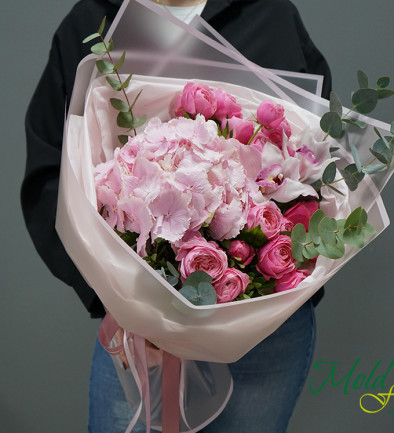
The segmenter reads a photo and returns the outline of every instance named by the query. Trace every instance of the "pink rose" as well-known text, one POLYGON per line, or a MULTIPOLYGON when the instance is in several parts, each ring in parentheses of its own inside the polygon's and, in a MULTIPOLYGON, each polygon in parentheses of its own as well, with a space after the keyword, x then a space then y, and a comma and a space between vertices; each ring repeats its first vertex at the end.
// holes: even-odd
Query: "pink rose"
POLYGON ((286 231, 290 232, 292 231, 294 227, 294 223, 285 217, 283 217, 283 218, 280 230, 281 232, 286 231))
POLYGON ((243 144, 247 144, 252 136, 254 132, 254 128, 255 126, 253 122, 248 120, 241 119, 237 117, 233 117, 228 119, 223 119, 221 123, 221 127, 222 131, 226 128, 226 125, 228 125, 228 137, 230 136, 230 132, 232 132, 231 136, 236 139, 243 144))
POLYGON ((214 114, 217 108, 217 104, 216 100, 215 95, 212 89, 207 86, 203 84, 199 84, 188 82, 184 88, 180 99, 180 103, 177 107, 176 112, 177 112, 181 109, 187 112, 190 116, 194 117, 198 114, 202 114, 206 119, 210 119, 214 114))
POLYGON ((244 293, 249 283, 249 276, 237 269, 233 268, 227 268, 222 276, 214 285, 215 290, 217 295, 217 303, 229 302, 233 300, 242 292, 244 293))
POLYGON ((241 259, 236 261, 243 265, 247 266, 252 260, 255 254, 253 247, 243 241, 239 240, 232 241, 228 250, 228 255, 231 257, 241 259))
POLYGON ((280 292, 296 288, 300 282, 310 275, 309 270, 295 269, 294 270, 286 274, 281 278, 276 281, 275 291, 280 292))
POLYGON ((242 118, 242 107, 237 103, 235 98, 231 95, 222 91, 220 88, 215 91, 215 96, 217 103, 217 109, 214 115, 215 119, 219 122, 222 122, 223 119, 235 117, 242 118))
POLYGON ((261 131, 267 138, 267 140, 282 149, 283 141, 283 132, 289 139, 291 135, 291 129, 289 124, 286 119, 283 118, 280 122, 272 122, 272 128, 268 129, 262 128, 261 131))
POLYGON ((212 241, 208 242, 206 239, 201 237, 202 238, 194 238, 186 242, 179 248, 176 260, 181 262, 179 266, 179 270, 184 281, 191 273, 192 273, 198 270, 204 271, 212 277, 212 282, 214 282, 221 278, 227 268, 227 255, 216 243, 212 241))
POLYGON ((295 269, 295 261, 292 256, 291 249, 291 240, 289 236, 281 235, 278 238, 265 244, 257 253, 258 259, 257 270, 268 280, 272 278, 279 279, 295 269))
POLYGON ((307 201, 301 201, 297 203, 292 207, 285 212, 284 216, 289 220, 295 225, 298 223, 302 223, 307 231, 308 229, 309 221, 315 211, 319 209, 319 205, 317 201, 313 200, 307 201))
POLYGON ((257 118, 258 122, 268 129, 277 129, 278 121, 281 122, 284 118, 284 107, 269 100, 267 100, 262 102, 259 106, 257 110, 257 118), (271 126, 274 124, 276 126, 271 126))
POLYGON ((259 205, 258 205, 250 209, 247 220, 247 228, 251 229, 260 225, 261 229, 269 241, 270 240, 278 236, 280 232, 283 217, 281 212, 277 205, 273 201, 269 201, 259 205))

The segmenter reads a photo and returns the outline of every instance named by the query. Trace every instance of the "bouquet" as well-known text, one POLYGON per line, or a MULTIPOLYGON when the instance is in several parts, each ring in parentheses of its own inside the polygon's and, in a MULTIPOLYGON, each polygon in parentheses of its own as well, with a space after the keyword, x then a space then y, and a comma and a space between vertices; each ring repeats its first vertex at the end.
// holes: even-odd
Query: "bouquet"
MULTIPOLYGON (((96 59, 86 59, 80 66, 66 124, 57 220, 57 230, 70 256, 121 327, 126 330, 123 347, 128 354, 130 338, 137 342, 142 337, 164 351, 182 359, 225 363, 237 360, 277 328, 347 262, 375 231, 379 233, 389 224, 378 190, 388 178, 378 178, 378 188, 365 174, 388 167, 392 156, 392 138, 381 132, 372 149, 379 162, 363 166, 354 145, 350 146, 356 163, 347 162, 337 171, 336 162, 349 160, 351 154, 327 136, 340 140, 343 134, 342 106, 333 96, 328 114, 320 121, 321 111, 327 109, 326 102, 282 81, 270 73, 243 62, 244 75, 237 69, 237 80, 249 77, 252 70, 268 84, 268 94, 243 85, 210 80, 212 64, 197 70, 193 63, 194 80, 143 75, 124 78, 110 75, 89 81, 96 59), (274 81, 296 93, 304 100, 317 106, 318 116, 291 102, 280 91, 280 100, 271 94, 278 88, 274 81), (127 97, 124 101, 114 97, 114 90, 121 90, 127 97), (131 138, 122 133, 123 126, 137 133, 131 138), (356 192, 350 195, 342 179, 356 192), (118 135, 124 146, 118 149, 118 135)), ((374 135, 373 120, 358 115, 347 119, 353 127, 366 126, 358 135, 359 143, 369 142, 374 135)), ((117 61, 109 65, 102 60, 98 61, 103 73, 115 73, 126 60, 120 52, 117 61)), ((205 44, 193 33, 151 16, 168 26, 168 33, 181 32, 183 37, 205 44)), ((172 65, 171 75, 177 75, 177 47, 171 46, 164 62, 172 65)), ((147 13, 141 10, 133 14, 132 9, 141 5, 125 2, 128 29, 130 17, 147 13)), ((222 378, 222 403, 232 390, 228 378, 222 378)), ((128 355, 130 367, 138 356, 138 343, 128 355)), ((104 55, 112 45, 100 42, 95 50, 104 55)), ((221 46, 221 52, 241 60, 237 53, 221 46)), ((359 94, 357 105, 363 111, 366 98, 359 94)), ((138 389, 142 389, 138 370, 135 381, 138 389)), ((122 29, 122 13, 115 24, 122 29)), ((380 124, 382 131, 390 131, 390 126, 380 124)), ((94 37, 101 37, 101 27, 94 37)), ((202 427, 201 419, 193 425, 202 427)), ((217 49, 212 40, 209 47, 217 49)))
MULTIPOLYGON (((143 132, 129 138, 125 146, 115 148, 114 158, 95 166, 95 178, 98 208, 106 221, 129 244, 163 277, 195 305, 229 302, 293 289, 313 271, 318 249, 298 264, 292 254, 291 235, 295 224, 302 224, 307 232, 311 216, 320 208, 320 214, 341 215, 350 214, 345 192, 342 200, 332 200, 332 195, 323 190, 320 194, 311 186, 322 177, 324 170, 337 159, 331 156, 326 142, 315 140, 316 131, 293 124, 286 119, 284 107, 268 98, 258 105, 254 120, 244 119, 242 109, 234 96, 223 91, 221 87, 214 89, 204 84, 188 82, 180 94, 175 95, 170 107, 173 119, 165 123, 156 117, 151 119, 143 132)), ((324 238, 317 248, 327 254, 324 238)), ((370 225, 366 224, 359 229, 372 232, 370 225)))

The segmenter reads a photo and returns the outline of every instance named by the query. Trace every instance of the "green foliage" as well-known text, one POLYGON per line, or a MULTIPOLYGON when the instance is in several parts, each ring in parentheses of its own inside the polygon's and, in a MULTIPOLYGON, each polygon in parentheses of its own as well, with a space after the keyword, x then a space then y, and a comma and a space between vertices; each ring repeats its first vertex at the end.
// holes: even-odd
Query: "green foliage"
MULTIPOLYGON (((132 73, 123 82, 118 72, 124 63, 127 52, 124 51, 116 64, 109 53, 114 50, 114 41, 111 39, 106 43, 103 37, 103 33, 105 26, 106 20, 105 16, 99 27, 98 31, 85 38, 83 42, 86 43, 98 38, 102 40, 91 47, 91 51, 95 54, 99 56, 107 55, 109 60, 100 59, 96 61, 96 66, 99 72, 106 76, 106 81, 114 90, 123 92, 124 100, 117 98, 111 98, 110 102, 113 108, 119 111, 117 118, 117 125, 130 130, 134 130, 145 123, 147 118, 146 116, 138 117, 134 116, 132 111, 137 100, 141 92, 140 91, 131 105, 125 90, 129 85, 132 77, 132 73)), ((119 135, 118 139, 123 146, 128 140, 128 135, 119 135)))
POLYGON ((360 207, 352 212, 346 220, 336 219, 326 216, 322 210, 317 210, 311 217, 308 228, 308 233, 302 224, 296 224, 291 234, 292 254, 295 260, 302 264, 302 263, 319 255, 333 259, 338 259, 344 256, 345 248, 345 244, 362 249, 366 242, 366 236, 375 234, 375 230, 371 225, 367 223, 367 214, 365 210, 360 207))
POLYGON ((114 69, 112 63, 107 61, 102 60, 98 60, 97 62, 96 60, 96 66, 97 68, 101 73, 106 74, 113 73, 114 71, 114 69))
POLYGON ((185 280, 182 287, 179 292, 194 305, 209 305, 217 303, 217 298, 215 290, 211 283, 212 283, 212 278, 206 273, 202 271, 195 271, 185 280))
POLYGON ((241 240, 254 247, 255 248, 259 248, 263 246, 263 245, 267 243, 267 239, 260 226, 250 229, 242 229, 237 239, 241 240))
POLYGON ((356 164, 350 164, 347 166, 342 170, 340 170, 341 175, 342 175, 344 180, 350 191, 353 191, 357 189, 358 185, 362 180, 364 176, 363 172, 360 173, 357 168, 356 164))
POLYGON ((320 125, 321 129, 333 138, 337 139, 341 139, 345 133, 340 115, 337 112, 332 111, 325 113, 322 117, 320 121, 320 125))
POLYGON ((128 142, 129 136, 127 135, 118 135, 118 139, 120 143, 122 146, 126 144, 128 142))
POLYGON ((377 90, 373 89, 365 89, 363 88, 356 91, 352 94, 352 101, 355 110, 362 114, 367 114, 372 112, 375 108, 377 104, 379 97, 377 90))
POLYGON ((336 165, 334 161, 327 165, 327 166, 324 171, 322 177, 322 181, 324 184, 328 184, 332 183, 335 179, 336 175, 336 165))

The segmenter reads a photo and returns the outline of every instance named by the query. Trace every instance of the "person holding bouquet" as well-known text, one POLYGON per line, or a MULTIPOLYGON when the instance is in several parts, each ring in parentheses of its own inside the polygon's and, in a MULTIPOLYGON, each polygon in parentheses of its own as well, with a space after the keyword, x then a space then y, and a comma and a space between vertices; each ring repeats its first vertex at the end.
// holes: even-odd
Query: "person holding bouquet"
MULTIPOLYGON (((21 193, 22 206, 27 227, 39 254, 55 276, 74 288, 93 319, 105 316, 105 310, 96 294, 86 283, 64 249, 55 230, 56 207, 58 190, 65 105, 70 101, 77 65, 89 52, 87 46, 80 43, 86 35, 95 31, 103 17, 107 16, 107 26, 112 22, 121 4, 121 0, 80 0, 55 32, 48 62, 30 104, 26 118, 26 128, 28 152, 26 170, 21 193)), ((314 306, 321 295, 321 291, 305 304, 276 331, 237 362, 229 365, 234 381, 234 391, 228 405, 217 419, 203 429, 203 433, 234 432, 285 432, 298 397, 303 387, 313 355, 315 338, 314 306)), ((199 14, 249 60, 268 68, 324 75, 323 96, 328 97, 331 85, 330 71, 326 62, 309 37, 295 6, 286 0, 152 0, 181 20, 189 23, 195 14, 199 14)), ((125 432, 132 415, 110 357, 97 342, 93 358, 90 385, 89 433, 125 432)), ((144 432, 146 427, 139 423, 133 431, 144 432)))

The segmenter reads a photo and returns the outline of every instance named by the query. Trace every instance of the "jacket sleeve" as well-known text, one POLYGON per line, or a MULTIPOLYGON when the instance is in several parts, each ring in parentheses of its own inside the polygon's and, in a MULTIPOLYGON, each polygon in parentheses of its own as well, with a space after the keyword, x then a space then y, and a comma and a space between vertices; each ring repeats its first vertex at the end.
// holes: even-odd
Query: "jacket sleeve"
POLYGON ((55 224, 60 168, 63 127, 66 105, 66 84, 59 62, 58 44, 55 36, 51 50, 49 60, 33 96, 27 112, 25 122, 27 146, 27 159, 25 175, 21 190, 21 203, 27 229, 39 254, 54 276, 73 287, 84 304, 93 317, 103 316, 104 309, 94 291, 88 286, 67 254, 55 230, 55 224))

